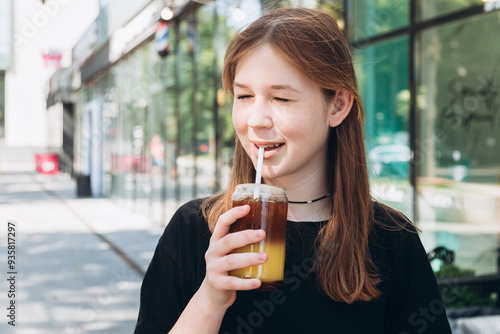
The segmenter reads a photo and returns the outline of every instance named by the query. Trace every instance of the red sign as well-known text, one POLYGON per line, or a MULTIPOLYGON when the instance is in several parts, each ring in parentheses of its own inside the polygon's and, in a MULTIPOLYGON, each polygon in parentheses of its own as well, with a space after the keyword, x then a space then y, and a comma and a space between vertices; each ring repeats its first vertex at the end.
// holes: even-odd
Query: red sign
POLYGON ((44 63, 46 67, 51 67, 57 69, 57 70, 61 68, 61 64, 62 54, 58 52, 50 51, 49 53, 45 53, 41 56, 43 56, 44 63))

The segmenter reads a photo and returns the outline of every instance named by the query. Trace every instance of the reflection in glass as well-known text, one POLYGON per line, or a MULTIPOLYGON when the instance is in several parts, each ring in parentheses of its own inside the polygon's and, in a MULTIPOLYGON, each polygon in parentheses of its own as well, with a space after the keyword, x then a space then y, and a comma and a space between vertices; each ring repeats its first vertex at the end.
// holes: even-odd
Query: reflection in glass
POLYGON ((407 27, 409 23, 409 0, 389 0, 385 1, 381 0, 356 0, 348 2, 348 25, 349 39, 355 41, 372 37, 376 35, 385 33, 402 28, 407 27))
POLYGON ((367 146, 372 187, 374 197, 395 207, 412 217, 412 191, 409 181, 409 167, 410 155, 408 129, 409 100, 408 79, 408 37, 401 37, 359 49, 354 54, 357 74, 366 115, 367 146))
POLYGON ((418 20, 426 20, 434 18, 448 14, 454 12, 476 6, 479 6, 485 3, 481 0, 442 0, 438 1, 432 0, 417 0, 417 6, 418 20))
POLYGON ((422 229, 436 232, 429 237, 435 245, 447 244, 457 254, 456 263, 460 266, 475 270, 476 274, 497 271, 497 253, 500 216, 500 102, 500 45, 489 42, 498 38, 496 32, 500 27, 497 12, 426 30, 420 37, 421 61, 418 103, 419 154, 420 160, 418 167, 419 211, 422 229))

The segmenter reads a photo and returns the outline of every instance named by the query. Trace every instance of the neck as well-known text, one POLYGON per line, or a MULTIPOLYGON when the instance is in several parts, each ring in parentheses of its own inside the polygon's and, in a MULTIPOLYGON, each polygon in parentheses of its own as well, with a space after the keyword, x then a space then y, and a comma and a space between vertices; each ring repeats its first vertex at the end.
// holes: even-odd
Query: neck
MULTIPOLYGON (((328 188, 326 181, 326 176, 320 177, 316 174, 312 173, 307 176, 299 180, 295 180, 285 177, 278 180, 276 179, 265 180, 265 183, 285 188, 287 197, 289 201, 307 201, 316 199, 321 197, 333 190, 328 188)), ((331 197, 333 194, 331 196, 315 202, 306 204, 288 204, 288 219, 294 221, 321 221, 330 219, 331 205, 331 197)))
POLYGON ((287 219, 293 221, 322 221, 329 220, 330 216, 331 209, 331 202, 330 198, 317 202, 304 205, 288 204, 288 212, 287 219))

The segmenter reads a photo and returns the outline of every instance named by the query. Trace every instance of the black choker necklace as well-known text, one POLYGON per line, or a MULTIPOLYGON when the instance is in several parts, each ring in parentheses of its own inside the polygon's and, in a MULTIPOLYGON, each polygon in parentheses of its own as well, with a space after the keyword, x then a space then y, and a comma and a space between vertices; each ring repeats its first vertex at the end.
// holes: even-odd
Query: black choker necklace
POLYGON ((330 196, 331 194, 332 193, 327 193, 327 194, 319 198, 313 200, 305 201, 288 201, 288 203, 295 204, 307 204, 315 202, 321 200, 330 196))

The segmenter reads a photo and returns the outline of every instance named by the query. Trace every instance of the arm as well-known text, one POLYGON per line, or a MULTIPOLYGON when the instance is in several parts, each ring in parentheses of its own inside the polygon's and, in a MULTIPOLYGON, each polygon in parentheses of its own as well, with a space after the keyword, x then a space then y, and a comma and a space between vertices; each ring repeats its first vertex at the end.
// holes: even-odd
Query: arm
POLYGON ((263 263, 267 260, 267 255, 254 253, 229 254, 233 249, 261 241, 266 236, 263 230, 248 230, 229 234, 230 225, 240 218, 246 216, 249 212, 249 206, 243 206, 234 208, 220 216, 210 241, 210 245, 205 255, 207 268, 205 277, 199 289, 193 296, 177 321, 170 333, 218 333, 226 310, 235 302, 237 290, 251 290, 259 287, 261 283, 259 279, 244 279, 228 276, 230 270, 246 267, 263 263))

